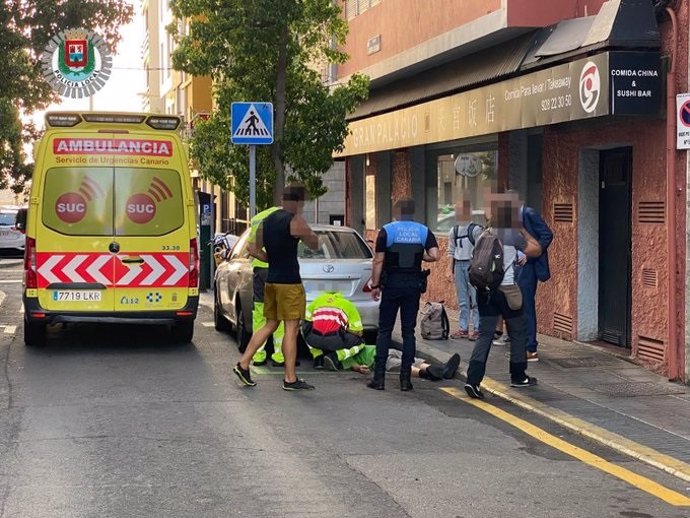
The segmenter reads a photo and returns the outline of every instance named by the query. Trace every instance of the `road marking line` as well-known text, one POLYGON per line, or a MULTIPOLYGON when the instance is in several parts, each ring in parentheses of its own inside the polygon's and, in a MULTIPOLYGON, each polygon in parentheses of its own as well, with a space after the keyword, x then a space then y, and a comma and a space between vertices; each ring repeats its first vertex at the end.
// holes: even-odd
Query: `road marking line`
POLYGON ((212 322, 202 322, 201 325, 208 328, 214 327, 215 324, 212 322))
POLYGON ((25 313, 25 309, 23 303, 20 307, 19 312, 20 314, 24 314, 25 313))
POLYGON ((460 390, 449 387, 445 387, 440 390, 453 397, 482 410, 495 417, 505 422, 538 440, 586 464, 611 475, 633 486, 674 506, 690 506, 690 498, 636 473, 612 463, 588 451, 567 442, 530 423, 488 403, 465 396, 460 390))
POLYGON ((16 332, 17 326, 13 325, 8 325, 4 326, 1 327, 4 327, 4 333, 7 334, 15 334, 16 332))
POLYGON ((0 284, 18 284, 23 282, 22 279, 14 279, 10 280, 0 280, 0 284))
POLYGON ((508 387, 490 378, 485 378, 481 385, 489 392, 522 408, 536 414, 580 435, 605 445, 619 452, 646 463, 690 483, 690 464, 677 459, 598 426, 592 424, 527 396, 510 393, 508 387))

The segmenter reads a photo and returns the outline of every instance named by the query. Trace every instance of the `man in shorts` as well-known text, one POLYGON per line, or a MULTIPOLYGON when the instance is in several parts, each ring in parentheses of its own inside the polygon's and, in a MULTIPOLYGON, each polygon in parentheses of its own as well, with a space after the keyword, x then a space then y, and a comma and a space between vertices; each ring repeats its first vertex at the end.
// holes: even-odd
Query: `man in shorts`
MULTIPOLYGON (((252 260, 253 276, 253 307, 252 311, 253 329, 257 330, 261 328, 265 325, 266 321, 264 314, 264 299, 265 285, 268 273, 268 264, 256 258, 252 260)), ((271 357, 273 366, 278 367, 284 366, 284 359, 281 348, 284 332, 282 323, 273 334, 273 347, 274 351, 271 357)), ((280 207, 272 207, 259 213, 250 220, 251 228, 248 241, 250 245, 254 243, 256 239, 256 235, 261 222, 272 213, 280 209, 280 207)), ((265 350, 265 341, 253 356, 253 365, 260 366, 267 364, 267 354, 265 350)))
POLYGON ((283 355, 285 359, 285 375, 282 388, 287 391, 312 390, 313 386, 299 379, 296 374, 297 342, 300 320, 304 318, 306 307, 306 298, 300 275, 300 270, 297 254, 299 240, 303 241, 310 249, 317 250, 319 245, 318 237, 305 221, 302 212, 306 196, 305 187, 297 185, 286 186, 283 196, 283 208, 272 213, 263 220, 258 229, 256 240, 249 248, 251 255, 269 264, 264 296, 264 313, 267 323, 260 329, 255 331, 242 357, 233 370, 244 385, 253 387, 257 384, 252 380, 249 368, 252 357, 260 347, 277 328, 280 322, 284 323, 283 355))

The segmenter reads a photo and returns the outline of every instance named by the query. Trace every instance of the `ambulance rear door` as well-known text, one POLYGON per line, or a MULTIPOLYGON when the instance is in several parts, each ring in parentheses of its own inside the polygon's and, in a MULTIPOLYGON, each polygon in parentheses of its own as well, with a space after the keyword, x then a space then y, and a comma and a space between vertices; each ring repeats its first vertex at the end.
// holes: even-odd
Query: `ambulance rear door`
MULTIPOLYGON (((156 136, 154 144, 142 145, 136 164, 114 166, 114 229, 113 242, 118 249, 114 266, 115 296, 114 301, 115 311, 140 312, 178 311, 187 305, 190 281, 190 249, 196 242, 196 233, 191 231, 193 223, 189 221, 192 203, 190 193, 189 179, 182 161, 185 155, 182 149, 177 149, 180 141, 168 136, 156 136)), ((149 136, 130 136, 129 139, 152 142, 149 136)))
POLYGON ((114 254, 110 248, 114 232, 114 193, 113 188, 114 170, 111 164, 112 134, 85 132, 71 130, 50 135, 43 160, 37 165, 42 168, 34 176, 34 182, 40 182, 38 198, 31 203, 38 203, 35 243, 39 304, 47 310, 63 313, 111 312, 115 308, 114 281, 114 254))

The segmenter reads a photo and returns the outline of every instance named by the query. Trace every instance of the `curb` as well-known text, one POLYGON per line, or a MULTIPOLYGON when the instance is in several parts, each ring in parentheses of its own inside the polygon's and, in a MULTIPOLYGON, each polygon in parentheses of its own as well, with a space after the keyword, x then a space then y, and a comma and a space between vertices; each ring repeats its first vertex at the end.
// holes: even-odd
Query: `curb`
MULTIPOLYGON (((527 396, 517 396, 513 394, 508 386, 486 376, 481 385, 492 395, 550 421, 568 430, 623 454, 661 470, 686 482, 690 482, 690 464, 662 453, 598 426, 541 402, 527 396)), ((438 353, 449 356, 445 351, 435 349, 431 346, 421 344, 421 353, 439 362, 438 353)), ((455 377, 466 381, 466 371, 458 372, 455 377)), ((463 361, 463 369, 467 365, 463 361)))

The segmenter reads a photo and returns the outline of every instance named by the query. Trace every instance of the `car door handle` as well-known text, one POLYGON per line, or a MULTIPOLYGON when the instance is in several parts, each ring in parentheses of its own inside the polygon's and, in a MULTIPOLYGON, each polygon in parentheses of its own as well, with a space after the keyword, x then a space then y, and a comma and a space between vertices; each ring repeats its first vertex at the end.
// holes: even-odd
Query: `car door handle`
POLYGON ((140 257, 126 257, 128 258, 123 258, 122 261, 125 264, 139 264, 144 263, 144 260, 140 257))

